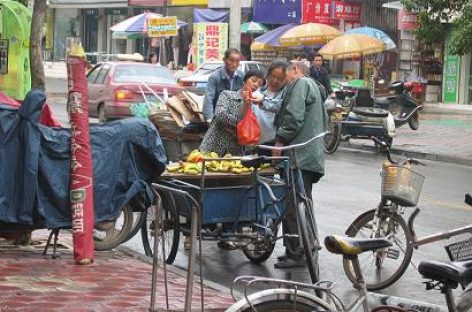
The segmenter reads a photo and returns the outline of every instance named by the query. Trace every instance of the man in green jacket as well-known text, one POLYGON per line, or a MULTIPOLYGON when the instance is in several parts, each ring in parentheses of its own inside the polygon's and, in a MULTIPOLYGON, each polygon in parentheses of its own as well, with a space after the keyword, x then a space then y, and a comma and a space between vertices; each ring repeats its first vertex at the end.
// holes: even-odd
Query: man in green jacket
MULTIPOLYGON (((277 114, 274 122, 276 129, 276 146, 290 145, 305 142, 326 130, 328 116, 322 100, 318 86, 311 78, 307 77, 308 67, 300 63, 293 63, 287 68, 286 75, 288 82, 282 104, 281 111, 277 114)), ((312 204, 312 184, 318 182, 325 172, 324 159, 324 140, 320 138, 303 147, 295 150, 297 166, 301 169, 303 182, 307 198, 312 204)), ((285 239, 286 254, 278 259, 279 261, 275 264, 275 268, 286 268, 306 266, 303 249, 300 245, 299 238, 285 239)), ((296 211, 293 200, 288 199, 287 212, 283 225, 284 233, 291 234, 298 234, 296 211)), ((281 152, 274 152, 274 156, 278 156, 281 152)), ((314 261, 318 262, 316 253, 314 261)))

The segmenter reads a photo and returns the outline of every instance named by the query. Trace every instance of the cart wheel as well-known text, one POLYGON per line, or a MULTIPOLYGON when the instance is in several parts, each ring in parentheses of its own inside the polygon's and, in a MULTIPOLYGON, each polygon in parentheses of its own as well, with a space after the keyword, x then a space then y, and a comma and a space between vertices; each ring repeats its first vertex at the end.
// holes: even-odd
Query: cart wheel
POLYGON ((274 237, 264 236, 260 229, 253 229, 253 233, 259 232, 261 236, 259 240, 254 241, 247 245, 243 249, 243 253, 252 263, 259 264, 267 260, 272 254, 276 244, 275 238, 277 234, 278 230, 278 226, 274 226, 272 220, 269 220, 267 227, 272 229, 274 237))
MULTIPOLYGON (((162 223, 161 228, 163 232, 163 241, 165 244, 165 250, 167 255, 166 262, 171 265, 174 262, 178 249, 180 237, 180 233, 179 218, 177 213, 174 199, 172 194, 161 194, 163 208, 161 217, 162 223)), ((150 257, 153 257, 154 235, 154 224, 156 209, 154 205, 147 209, 145 221, 142 226, 141 231, 144 250, 146 255, 150 257)), ((160 241, 158 246, 161 246, 162 241, 160 241)), ((159 247, 159 252, 161 251, 161 247, 159 247)))
POLYGON ((123 208, 120 215, 116 220, 112 221, 106 221, 95 224, 94 229, 93 235, 94 243, 94 249, 98 251, 110 250, 116 247, 124 242, 128 238, 133 227, 133 211, 132 207, 127 203, 123 208))

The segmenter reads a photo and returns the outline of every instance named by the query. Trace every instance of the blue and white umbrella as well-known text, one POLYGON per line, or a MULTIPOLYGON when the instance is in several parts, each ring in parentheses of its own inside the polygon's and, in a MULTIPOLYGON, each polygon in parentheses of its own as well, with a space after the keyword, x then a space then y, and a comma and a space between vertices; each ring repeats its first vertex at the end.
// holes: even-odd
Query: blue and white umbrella
MULTIPOLYGON (((148 29, 148 23, 149 19, 163 17, 162 15, 149 12, 147 12, 127 19, 111 27, 110 29, 112 32, 112 37, 116 39, 131 39, 143 37, 147 37, 148 29)), ((177 22, 177 27, 180 28, 188 24, 184 22, 179 20, 177 22)))
POLYGON ((395 50, 397 47, 395 43, 386 33, 381 30, 375 28, 369 27, 360 27, 358 28, 354 28, 349 30, 344 33, 345 35, 350 34, 361 34, 376 38, 383 42, 385 46, 386 50, 386 51, 395 50))

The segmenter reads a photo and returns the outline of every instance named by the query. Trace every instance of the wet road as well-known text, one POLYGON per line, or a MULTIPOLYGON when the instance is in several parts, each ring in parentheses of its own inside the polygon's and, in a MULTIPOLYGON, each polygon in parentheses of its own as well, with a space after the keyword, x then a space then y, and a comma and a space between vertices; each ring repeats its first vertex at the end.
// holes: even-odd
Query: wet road
MULTIPOLYGON (((379 167, 384 157, 372 153, 343 150, 327 159, 327 176, 314 188, 315 208, 321 235, 323 237, 329 234, 342 234, 357 215, 376 206, 380 198, 380 184, 379 167)), ((464 192, 472 192, 472 168, 441 163, 425 161, 428 167, 415 168, 426 176, 419 206, 422 210, 416 222, 416 229, 419 236, 431 234, 445 229, 463 226, 472 222, 472 208, 463 204, 464 192)), ((251 264, 240 251, 227 251, 219 249, 214 242, 204 242, 204 277, 209 280, 229 287, 234 278, 241 275, 258 275, 291 279, 299 281, 308 281, 307 271, 303 269, 284 270, 274 269, 275 258, 284 252, 282 243, 278 242, 276 249, 269 260, 260 265, 251 264)), ((436 292, 426 292, 420 276, 411 264, 401 280, 383 292, 391 295, 419 299, 438 304, 444 304, 444 299, 436 292)), ((325 249, 320 253, 321 278, 337 281, 337 291, 345 299, 355 294, 343 272, 341 256, 329 254, 325 249)), ((416 265, 423 259, 447 260, 447 255, 443 248, 446 243, 439 242, 422 247, 414 253, 413 260, 416 265)), ((174 265, 183 268, 187 268, 188 252, 180 248, 174 265)), ((139 237, 127 244, 139 252, 143 252, 139 237)), ((412 212, 411 208, 407 210, 407 216, 412 212)))

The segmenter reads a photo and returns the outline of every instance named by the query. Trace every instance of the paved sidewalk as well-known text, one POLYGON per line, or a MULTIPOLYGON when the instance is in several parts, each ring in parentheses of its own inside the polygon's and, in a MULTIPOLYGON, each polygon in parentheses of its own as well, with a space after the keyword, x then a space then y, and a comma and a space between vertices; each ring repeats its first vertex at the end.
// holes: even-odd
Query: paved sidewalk
MULTIPOLYGON (((394 138, 392 151, 398 154, 405 154, 411 157, 416 158, 432 160, 436 160, 472 166, 472 110, 469 111, 465 109, 460 114, 456 111, 445 113, 438 113, 438 108, 435 108, 432 113, 428 113, 428 110, 420 115, 420 128, 416 131, 411 130, 407 124, 397 130, 397 137, 394 138)), ((340 147, 350 147, 366 149, 374 149, 373 144, 368 140, 351 140, 351 144, 342 143, 340 147)))
MULTIPOLYGON (((129 253, 123 251, 109 252, 97 252, 94 264, 89 266, 78 266, 73 264, 73 257, 70 245, 71 239, 70 234, 61 232, 59 239, 61 246, 61 258, 54 260, 50 256, 41 256, 47 232, 42 230, 33 232, 33 240, 42 242, 35 246, 12 248, 8 246, 0 245, 0 311, 4 312, 11 311, 53 311, 70 312, 75 311, 91 312, 110 311, 148 311, 150 306, 151 280, 152 267, 148 261, 143 261, 129 253)), ((168 280, 170 311, 184 311, 186 278, 181 271, 168 266, 168 280)), ((205 287, 205 311, 223 311, 233 302, 226 289, 208 283, 205 287)), ((165 297, 162 268, 158 275, 157 305, 160 310, 165 310, 165 297)), ((192 311, 200 311, 200 289, 196 282, 193 292, 192 311)))

